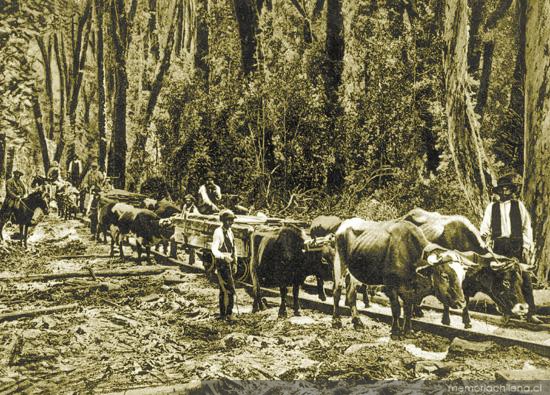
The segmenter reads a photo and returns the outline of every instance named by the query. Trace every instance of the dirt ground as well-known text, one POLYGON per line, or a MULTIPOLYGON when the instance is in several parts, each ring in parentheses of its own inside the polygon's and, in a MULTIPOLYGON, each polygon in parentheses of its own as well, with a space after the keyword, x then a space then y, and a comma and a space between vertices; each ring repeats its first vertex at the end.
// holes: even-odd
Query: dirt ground
MULTIPOLYGON (((70 311, 0 323, 0 393, 104 393, 121 390, 199 381, 224 379, 226 392, 242 393, 255 388, 253 382, 241 382, 237 380, 322 380, 328 388, 333 380, 443 379, 455 380, 494 379, 496 371, 503 368, 516 369, 550 368, 550 360, 524 349, 484 343, 473 352, 450 348, 451 340, 425 333, 417 333, 416 338, 399 341, 389 340, 389 325, 367 319, 364 331, 354 331, 348 319, 344 321, 344 329, 332 329, 330 315, 303 309, 303 317, 277 319, 277 305, 259 314, 251 314, 251 298, 239 288, 237 323, 230 324, 216 320, 217 306, 217 287, 202 275, 183 273, 172 267, 162 275, 133 277, 100 278, 101 287, 91 278, 68 279, 44 282, 0 281, 0 313, 75 303, 79 307, 70 311), (167 279, 179 278, 179 283, 167 285, 167 279)), ((136 263, 115 258, 58 258, 69 255, 108 255, 108 246, 93 242, 87 229, 77 220, 63 222, 52 215, 33 230, 27 251, 14 242, 6 242, 0 249, 0 277, 81 270, 88 267, 94 270, 136 267, 136 263)), ((411 385, 395 382, 388 393, 402 392, 411 385)), ((307 382, 298 390, 307 392, 307 382)), ((16 229, 8 228, 3 233, 12 233, 16 229)))

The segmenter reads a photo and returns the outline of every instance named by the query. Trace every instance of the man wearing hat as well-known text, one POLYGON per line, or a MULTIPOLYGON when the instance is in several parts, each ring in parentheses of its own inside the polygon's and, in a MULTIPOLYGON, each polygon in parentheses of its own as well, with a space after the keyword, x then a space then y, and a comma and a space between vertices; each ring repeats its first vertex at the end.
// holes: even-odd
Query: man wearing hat
POLYGON ((203 214, 214 214, 220 211, 219 205, 222 197, 220 187, 214 183, 215 175, 213 171, 208 171, 206 179, 206 183, 200 186, 198 193, 199 193, 199 203, 198 207, 200 212, 203 214))
POLYGON ((81 206, 80 208, 82 212, 89 212, 91 208, 92 197, 94 190, 99 191, 103 190, 105 179, 105 175, 100 171, 98 167, 98 163, 94 161, 91 164, 91 169, 85 176, 82 183, 83 187, 81 191, 81 206), (89 194, 88 199, 85 198, 86 193, 89 194), (84 203, 86 200, 87 204, 84 203))
MULTIPOLYGON (((482 236, 492 244, 493 251, 498 254, 519 259, 523 263, 529 264, 534 245, 533 240, 530 215, 523 203, 515 198, 521 183, 519 175, 511 173, 499 178, 494 191, 499 197, 500 201, 490 203, 486 209, 480 229, 482 236)), ((534 323, 542 323, 535 315, 536 308, 534 300, 532 285, 528 271, 522 271, 523 282, 522 290, 529 308, 527 320, 534 323)))
POLYGON ((97 162, 92 162, 91 166, 91 170, 87 173, 83 181, 83 183, 87 190, 91 191, 92 187, 98 187, 101 189, 105 180, 104 174, 99 170, 97 162))
POLYGON ((59 164, 57 161, 53 161, 50 165, 50 167, 47 174, 47 177, 51 183, 58 181, 60 176, 60 171, 59 164))
POLYGON ((223 224, 214 231, 211 251, 215 259, 216 270, 218 279, 219 291, 219 310, 220 312, 219 319, 226 319, 229 323, 233 321, 232 313, 235 295, 235 290, 233 274, 236 270, 237 261, 234 243, 234 236, 231 227, 234 222, 235 216, 231 210, 225 209, 220 214, 220 220, 223 224))
POLYGON ((24 174, 19 170, 14 170, 13 175, 6 183, 6 197, 1 208, 2 216, 7 215, 11 213, 13 209, 19 208, 21 201, 21 199, 25 196, 27 189, 20 177, 24 174))
POLYGON ((182 209, 182 213, 193 214, 195 214, 200 213, 199 212, 195 203, 195 199, 191 194, 187 194, 184 198, 184 204, 182 209))

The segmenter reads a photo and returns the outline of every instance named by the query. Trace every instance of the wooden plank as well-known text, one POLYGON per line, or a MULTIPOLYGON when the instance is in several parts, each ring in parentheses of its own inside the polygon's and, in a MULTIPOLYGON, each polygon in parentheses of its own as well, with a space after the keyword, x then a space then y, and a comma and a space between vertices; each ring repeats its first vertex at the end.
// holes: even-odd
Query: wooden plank
POLYGON ((91 271, 85 270, 73 272, 68 272, 50 273, 12 277, 0 277, 0 281, 45 281, 57 279, 71 278, 86 277, 90 277, 94 276, 99 277, 118 277, 131 276, 154 275, 162 274, 165 271, 169 269, 162 266, 147 266, 145 267, 139 267, 128 269, 118 269, 91 271))
POLYGON ((25 310, 6 313, 0 314, 0 322, 15 320, 21 318, 34 317, 39 315, 55 313, 78 308, 79 305, 76 303, 65 305, 43 308, 39 309, 25 310))

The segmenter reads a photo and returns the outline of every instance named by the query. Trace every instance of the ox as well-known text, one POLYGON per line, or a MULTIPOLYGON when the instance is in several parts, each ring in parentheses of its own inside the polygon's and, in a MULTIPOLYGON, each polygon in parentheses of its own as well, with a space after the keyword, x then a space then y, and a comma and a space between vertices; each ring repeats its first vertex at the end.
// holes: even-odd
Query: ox
MULTIPOLYGON (((158 201, 151 199, 147 199, 143 202, 148 210, 154 211, 155 214, 162 219, 165 219, 181 213, 181 208, 179 207, 173 202, 167 199, 163 199, 158 201)), ((167 253, 168 245, 168 240, 163 240, 162 244, 164 253, 165 254, 167 253)), ((158 252, 158 244, 156 249, 158 252)))
MULTIPOLYGON (((335 250, 334 245, 324 245, 320 251, 313 251, 308 254, 307 259, 317 260, 319 266, 319 270, 316 276, 318 296, 320 300, 325 301, 326 297, 324 289, 324 281, 329 280, 334 281, 333 272, 333 265, 335 250)), ((313 239, 335 234, 343 220, 336 216, 326 216, 322 215, 313 219, 310 228, 310 235, 313 239)), ((369 296, 366 285, 360 285, 357 291, 363 293, 363 302, 367 308, 369 305, 369 296)))
POLYGON ((429 243, 419 228, 410 223, 402 221, 375 222, 355 218, 342 222, 336 234, 336 253, 334 265, 334 299, 333 326, 337 327, 341 326, 338 308, 343 279, 349 271, 353 279, 346 284, 347 300, 351 308, 352 319, 355 329, 363 325, 357 313, 355 286, 357 280, 368 285, 376 285, 383 284, 385 292, 390 299, 392 314, 392 338, 400 334, 399 320, 401 311, 399 296, 404 301, 404 326, 403 330, 405 334, 412 329, 412 308, 426 296, 434 293, 439 300, 451 306, 462 307, 464 303, 462 284, 466 269, 460 262, 460 258, 437 245, 429 243))
POLYGON ((308 275, 315 274, 315 268, 309 266, 304 253, 305 232, 301 229, 290 226, 286 226, 279 229, 266 231, 253 235, 253 249, 258 252, 253 252, 250 271, 253 287, 253 313, 265 308, 261 295, 260 287, 278 287, 280 291, 281 303, 279 310, 279 317, 286 317, 286 301, 287 287, 293 285, 293 311, 296 316, 300 315, 298 298, 299 294, 299 289, 308 275))
MULTIPOLYGON (((474 296, 478 292, 486 293, 495 302, 497 307, 507 318, 512 315, 523 315, 527 313, 527 306, 521 289, 523 281, 520 266, 516 260, 495 254, 488 250, 483 241, 479 232, 467 218, 457 215, 449 216, 416 208, 408 213, 403 219, 415 224, 421 229, 428 240, 443 247, 463 252, 462 255, 477 263, 479 267, 468 270, 463 286, 466 301, 466 305, 463 310, 462 317, 465 328, 471 328, 471 322, 468 308, 469 298, 474 296)), ((443 325, 450 325, 449 306, 445 303, 442 321, 443 325)))
POLYGON ((137 261, 141 264, 141 259, 142 249, 145 249, 147 262, 151 264, 150 255, 150 247, 160 242, 165 239, 169 239, 174 234, 174 227, 169 220, 160 218, 152 211, 145 209, 139 209, 124 203, 116 203, 110 209, 113 221, 110 227, 113 232, 111 236, 111 255, 113 254, 115 241, 119 246, 119 252, 122 259, 124 256, 122 246, 123 236, 132 233, 136 236, 137 261))

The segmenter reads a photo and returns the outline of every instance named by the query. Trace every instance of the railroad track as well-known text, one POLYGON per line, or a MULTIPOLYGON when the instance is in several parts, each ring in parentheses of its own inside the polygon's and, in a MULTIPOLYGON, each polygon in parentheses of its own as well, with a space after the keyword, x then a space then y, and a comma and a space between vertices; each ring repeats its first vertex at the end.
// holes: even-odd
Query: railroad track
MULTIPOLYGON (((413 326, 414 330, 420 330, 451 339, 457 337, 473 341, 492 341, 498 344, 509 346, 518 346, 528 349, 546 357, 550 357, 550 340, 546 343, 540 343, 533 341, 491 333, 484 333, 470 329, 465 329, 441 324, 420 319, 413 319, 413 326)), ((321 301, 317 299, 317 295, 305 294, 302 291, 300 298, 300 303, 303 308, 310 309, 330 314, 332 314, 333 306, 331 301, 321 301)), ((169 257, 157 251, 152 251, 158 262, 165 265, 178 266, 181 271, 191 273, 204 273, 204 269, 198 265, 190 265, 178 259, 169 257)), ((364 316, 386 323, 391 324, 391 313, 389 313, 362 308, 358 308, 359 313, 364 316)), ((268 297, 279 298, 279 294, 278 290, 262 288, 263 295, 268 297)), ((246 282, 238 281, 238 283, 249 290, 252 290, 252 285, 246 282)), ((349 314, 349 308, 346 306, 340 306, 344 314, 349 314)), ((518 329, 518 332, 524 331, 530 331, 527 329, 518 329)))
MULTIPOLYGON (((440 323, 416 318, 413 322, 413 329, 427 332, 451 339, 457 337, 473 341, 492 341, 501 345, 523 347, 546 357, 550 357, 550 338, 545 342, 538 342, 526 339, 532 336, 535 325, 519 322, 514 322, 518 327, 518 336, 513 337, 501 334, 491 333, 485 333, 471 329, 465 329, 454 326, 447 326, 440 323)), ((160 264, 179 267, 181 271, 189 273, 204 274, 204 270, 200 264, 190 265, 176 258, 172 258, 157 251, 150 251, 160 264)), ((300 295, 300 303, 303 308, 310 309, 332 315, 333 305, 330 297, 327 301, 318 300, 317 295, 305 294, 303 291, 300 295)), ((358 308, 358 312, 362 315, 391 325, 391 311, 373 311, 372 309, 358 308)), ((471 312, 472 319, 484 322, 490 322, 497 325, 502 318, 494 315, 476 312, 471 312)), ((262 287, 263 296, 279 298, 279 291, 262 287)), ((240 281, 236 282, 248 290, 252 290, 252 284, 240 281)), ((550 325, 539 326, 535 329, 550 332, 550 325)), ((349 307, 341 306, 341 311, 345 314, 349 314, 349 307)), ((306 284, 305 289, 311 292, 316 287, 306 284)), ((426 309, 442 311, 429 306, 422 306, 426 309)), ((331 295, 331 290, 326 288, 327 295, 331 295)), ((451 310, 451 314, 456 316, 457 312, 451 310)), ((382 300, 374 298, 374 303, 382 300)), ((86 223, 86 219, 81 219, 86 223)))

